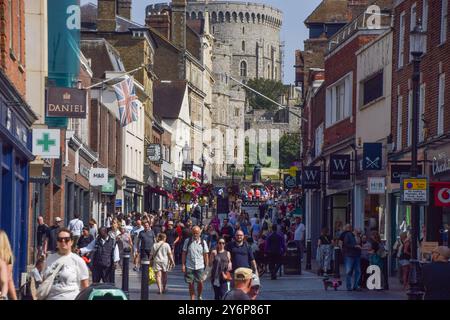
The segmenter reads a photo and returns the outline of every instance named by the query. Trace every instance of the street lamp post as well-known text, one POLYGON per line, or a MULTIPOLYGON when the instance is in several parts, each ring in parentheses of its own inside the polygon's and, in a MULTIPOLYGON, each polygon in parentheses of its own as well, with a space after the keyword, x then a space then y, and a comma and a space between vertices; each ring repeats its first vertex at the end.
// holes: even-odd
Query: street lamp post
MULTIPOLYGON (((201 163, 202 161, 201 174, 201 187, 203 187, 204 181, 205 161, 206 163, 204 156, 202 152, 201 163)), ((203 225, 203 205, 200 203, 201 214, 200 219, 200 224, 203 225)))
MULTIPOLYGON (((190 153, 191 149, 188 144, 189 143, 185 142, 185 146, 182 148, 183 156, 183 169, 185 173, 185 177, 186 181, 188 178, 188 174, 190 167, 192 171, 193 163, 190 159, 191 159, 190 153)), ((185 220, 187 219, 188 203, 185 203, 185 220)))
MULTIPOLYGON (((426 48, 426 33, 422 30, 421 20, 419 19, 415 28, 410 34, 410 52, 413 57, 413 74, 412 78, 413 86, 413 99, 411 153, 411 177, 418 177, 418 140, 419 108, 419 93, 420 71, 420 66, 421 58, 426 48)), ((423 295, 421 284, 421 275, 420 266, 418 258, 419 226, 420 216, 419 218, 420 206, 416 204, 411 204, 411 227, 412 231, 411 254, 409 280, 410 288, 407 294, 409 300, 421 300, 423 295)))

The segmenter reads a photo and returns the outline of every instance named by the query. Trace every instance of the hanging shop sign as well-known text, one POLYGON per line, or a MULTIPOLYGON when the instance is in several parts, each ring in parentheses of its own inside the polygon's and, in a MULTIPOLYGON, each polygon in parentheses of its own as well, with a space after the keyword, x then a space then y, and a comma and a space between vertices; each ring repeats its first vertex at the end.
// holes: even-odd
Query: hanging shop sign
POLYGON ((450 171, 450 159, 448 156, 447 152, 442 152, 433 157, 432 161, 431 170, 433 176, 437 176, 446 173, 450 171))
POLYGON ((302 184, 302 174, 300 170, 299 169, 296 173, 296 184, 299 188, 302 184))
MULTIPOLYGON (((116 184, 115 182, 115 178, 116 177, 113 176, 109 177, 107 183, 103 185, 102 186, 102 193, 107 194, 114 194, 115 192, 115 188, 116 184)), ((121 207, 121 202, 120 205, 119 207, 121 207)), ((119 200, 121 201, 120 198, 119 200)), ((117 208, 117 205, 116 206, 117 208)))
POLYGON ((89 182, 91 186, 102 186, 108 183, 108 169, 106 168, 91 168, 89 172, 89 182))
POLYGON ((79 171, 80 175, 87 179, 88 181, 90 178, 90 169, 87 167, 81 164, 79 166, 79 171))
POLYGON ((122 207, 122 199, 116 199, 115 202, 115 207, 118 208, 122 207))
POLYGON ((137 188, 138 182, 134 180, 126 179, 126 189, 133 189, 137 188))
MULTIPOLYGON (((410 175, 411 169, 411 165, 396 165, 392 164, 391 167, 391 183, 400 183, 401 178, 404 177, 409 177, 410 175)), ((423 169, 422 165, 418 165, 418 172, 421 174, 423 169)))
POLYGON ((428 205, 429 193, 429 186, 427 178, 401 178, 401 199, 404 204, 415 204, 428 205))
POLYGON ((331 180, 350 180, 350 155, 330 155, 329 175, 331 180))
POLYGON ((44 159, 58 159, 60 156, 60 129, 32 129, 32 151, 34 156, 40 156, 44 159))
POLYGON ((289 189, 293 189, 296 188, 296 179, 295 175, 294 177, 289 174, 285 174, 287 175, 284 175, 284 184, 285 188, 289 189))
POLYGON ((382 170, 382 143, 364 143, 363 146, 363 170, 382 170))
POLYGON ((57 87, 47 87, 47 117, 58 117, 79 118, 86 119, 87 113, 87 91, 75 88, 57 87))
POLYGON ((161 146, 160 144, 149 144, 147 147, 147 156, 149 160, 149 161, 159 163, 162 161, 161 146))
POLYGON ((385 194, 385 178, 383 177, 369 177, 368 180, 368 194, 385 194))
POLYGON ((303 172, 302 173, 302 185, 303 189, 320 189, 321 177, 321 167, 319 166, 307 166, 309 167, 305 167, 303 172))
POLYGON ((450 207, 450 183, 439 183, 439 185, 434 185, 434 205, 438 207, 450 207))

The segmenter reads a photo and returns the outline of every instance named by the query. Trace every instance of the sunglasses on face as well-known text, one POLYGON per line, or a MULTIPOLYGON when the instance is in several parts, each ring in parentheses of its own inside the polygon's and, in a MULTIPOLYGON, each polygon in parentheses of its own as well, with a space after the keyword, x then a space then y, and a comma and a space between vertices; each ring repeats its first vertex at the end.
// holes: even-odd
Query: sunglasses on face
POLYGON ((66 242, 66 243, 71 241, 72 240, 71 237, 58 237, 57 240, 59 242, 66 242))

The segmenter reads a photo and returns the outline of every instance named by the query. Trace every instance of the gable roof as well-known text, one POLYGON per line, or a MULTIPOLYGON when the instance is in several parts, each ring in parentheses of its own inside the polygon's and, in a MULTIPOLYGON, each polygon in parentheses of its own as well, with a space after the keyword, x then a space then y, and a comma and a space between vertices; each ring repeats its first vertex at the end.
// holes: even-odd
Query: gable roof
POLYGON ((153 89, 153 110, 154 114, 162 118, 176 119, 180 116, 181 109, 187 86, 187 82, 183 80, 179 80, 175 81, 166 82, 162 81, 155 81, 153 89))
POLYGON ((81 51, 87 58, 91 60, 91 68, 94 74, 94 78, 100 79, 104 79, 105 72, 110 71, 116 72, 125 71, 124 66, 119 54, 115 48, 108 42, 105 39, 102 38, 98 39, 81 40, 80 43, 81 51))
POLYGON ((316 8, 307 18, 304 23, 306 24, 321 23, 344 23, 348 22, 348 0, 323 0, 316 8))

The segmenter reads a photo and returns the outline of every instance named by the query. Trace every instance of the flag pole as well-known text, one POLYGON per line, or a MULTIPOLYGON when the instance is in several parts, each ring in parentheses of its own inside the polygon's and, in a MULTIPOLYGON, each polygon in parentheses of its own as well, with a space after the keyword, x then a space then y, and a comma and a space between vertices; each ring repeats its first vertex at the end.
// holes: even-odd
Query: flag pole
POLYGON ((129 74, 134 73, 141 69, 147 67, 144 64, 139 67, 130 71, 123 73, 115 77, 108 79, 105 80, 95 84, 88 87, 83 88, 84 90, 88 90, 101 85, 102 85, 103 88, 103 85, 108 82, 122 77, 129 74))

